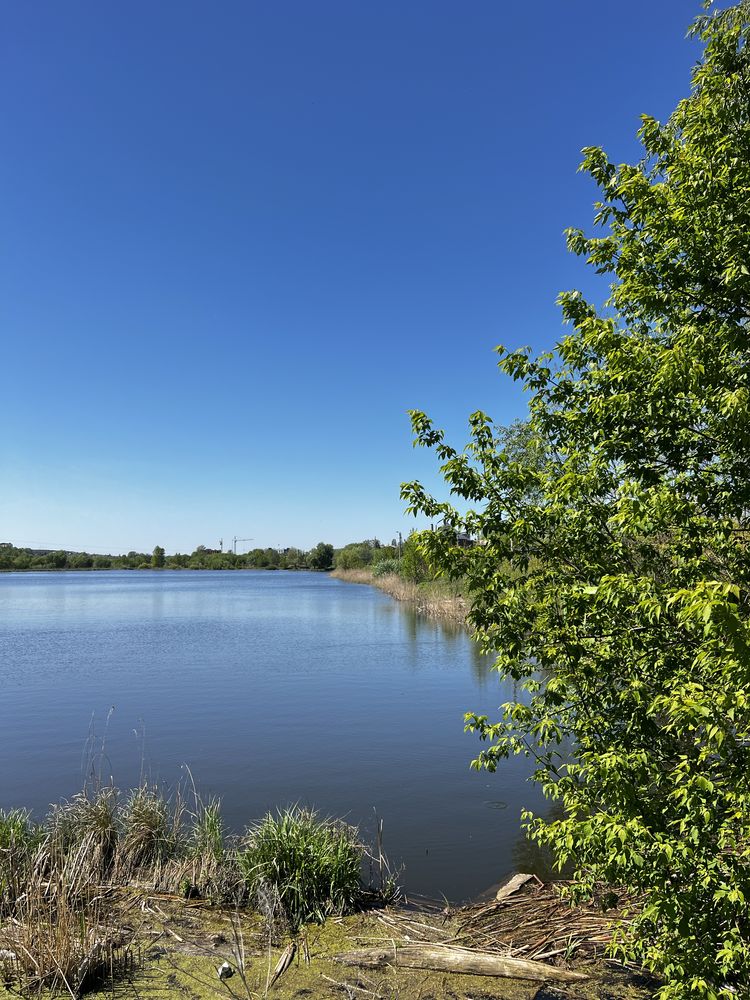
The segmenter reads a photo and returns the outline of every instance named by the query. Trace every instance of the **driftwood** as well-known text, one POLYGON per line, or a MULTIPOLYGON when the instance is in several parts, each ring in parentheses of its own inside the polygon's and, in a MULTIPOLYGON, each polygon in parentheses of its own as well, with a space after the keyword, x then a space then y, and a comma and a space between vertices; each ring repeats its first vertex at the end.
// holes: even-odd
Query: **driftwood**
POLYGON ((495 953, 442 945, 420 944, 411 944, 400 947, 370 949, 347 952, 334 957, 340 964, 369 967, 379 967, 388 965, 474 975, 501 977, 536 981, 571 982, 587 979, 587 975, 562 969, 539 962, 509 957, 495 953))
POLYGON ((528 882, 535 879, 540 884, 538 879, 533 875, 524 873, 520 873, 513 876, 503 884, 497 892, 495 898, 496 902, 500 902, 512 895, 528 882))

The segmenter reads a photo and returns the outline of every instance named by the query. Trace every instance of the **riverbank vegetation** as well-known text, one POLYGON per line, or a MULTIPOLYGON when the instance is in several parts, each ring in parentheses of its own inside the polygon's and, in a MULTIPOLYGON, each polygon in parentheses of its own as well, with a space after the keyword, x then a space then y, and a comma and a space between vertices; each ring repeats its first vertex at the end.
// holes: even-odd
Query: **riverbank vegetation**
POLYGON ((138 945, 135 927, 122 916, 132 895, 155 895, 259 914, 273 942, 299 931, 301 926, 396 900, 399 891, 381 850, 370 851, 352 825, 319 816, 312 810, 295 807, 265 817, 240 837, 228 837, 217 802, 202 803, 196 794, 191 807, 180 792, 168 796, 156 786, 144 785, 124 795, 111 785, 85 791, 56 807, 38 824, 23 810, 0 811, 0 979, 25 994, 45 988, 77 995, 133 972, 138 945))
POLYGON ((370 585, 382 590, 396 600, 408 603, 421 615, 455 623, 459 625, 467 625, 468 604, 464 592, 463 580, 436 579, 419 582, 403 578, 397 571, 380 571, 379 563, 370 569, 334 570, 333 576, 346 582, 370 585))
POLYGON ((535 779, 563 811, 553 822, 527 815, 529 832, 576 871, 570 895, 584 899, 602 884, 624 886, 644 903, 615 944, 616 953, 663 975, 662 998, 750 996, 750 512, 750 225, 750 5, 744 3, 698 17, 694 30, 705 46, 690 93, 665 124, 643 117, 641 162, 617 165, 599 148, 586 149, 583 168, 600 188, 593 236, 569 230, 568 247, 611 281, 611 295, 602 311, 573 291, 559 297, 570 330, 550 355, 499 349, 499 367, 530 393, 528 433, 536 448, 512 452, 484 412, 472 414, 470 445, 457 452, 421 411, 411 414, 417 443, 435 450, 449 489, 471 508, 467 513, 410 483, 402 492, 412 510, 443 526, 420 537, 427 559, 467 587, 472 625, 500 674, 518 683, 519 697, 503 706, 499 720, 470 715, 467 722, 484 743, 475 765, 493 770, 511 753, 531 754, 538 764, 535 779), (461 531, 483 539, 483 544, 464 550, 454 543, 461 531))
POLYGON ((612 934, 612 920, 598 911, 571 911, 555 889, 530 876, 516 876, 487 904, 452 911, 427 901, 418 909, 393 907, 399 893, 380 846, 371 851, 351 825, 296 806, 265 817, 239 837, 228 836, 217 801, 207 803, 145 784, 124 795, 111 785, 88 790, 53 808, 43 822, 36 823, 22 810, 0 812, 0 997, 99 993, 154 997, 313 997, 368 995, 378 998, 426 996, 456 1000, 480 996, 502 1000, 532 1000, 546 981, 566 988, 554 997, 585 998, 647 997, 642 983, 601 963, 601 944, 612 934), (544 933, 535 932, 523 943, 516 940, 521 925, 538 928, 540 911, 546 914, 544 933))
POLYGON ((398 545, 383 546, 377 540, 355 543, 336 551, 333 576, 347 582, 376 586, 398 601, 407 602, 422 615, 466 625, 468 606, 461 578, 448 579, 428 561, 417 534, 412 534, 398 545))

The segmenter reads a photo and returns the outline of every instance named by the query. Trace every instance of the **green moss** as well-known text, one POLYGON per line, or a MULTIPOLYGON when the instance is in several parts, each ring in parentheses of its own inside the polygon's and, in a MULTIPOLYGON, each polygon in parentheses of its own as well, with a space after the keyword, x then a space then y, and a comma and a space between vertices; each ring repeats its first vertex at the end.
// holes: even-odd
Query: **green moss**
MULTIPOLYGON (((312 925, 305 928, 301 937, 306 939, 310 957, 309 965, 302 957, 300 948, 292 965, 268 995, 279 1000, 317 1000, 347 997, 347 991, 340 984, 348 984, 371 991, 378 997, 429 1000, 462 1000, 469 997, 480 1000, 531 1000, 537 988, 534 984, 495 980, 484 977, 450 975, 419 970, 359 970, 338 965, 332 958, 339 953, 391 939, 388 929, 378 922, 376 915, 360 914, 338 921, 330 920, 322 926, 312 925)), ((147 964, 143 976, 134 983, 141 998, 183 997, 199 1000, 229 995, 219 982, 216 969, 225 959, 235 964, 230 951, 225 945, 208 954, 190 954, 176 950, 147 964)), ((262 998, 269 973, 275 966, 284 948, 266 951, 251 947, 247 972, 248 987, 262 998)), ((242 985, 236 976, 230 981, 236 995, 245 996, 242 985)), ((364 997, 368 994, 354 990, 355 995, 364 997)))
MULTIPOLYGON (((278 1000, 345 1000, 349 995, 367 1000, 366 990, 381 1000, 532 1000, 540 985, 512 980, 405 969, 361 970, 336 964, 333 957, 343 952, 404 939, 379 920, 377 911, 328 920, 324 925, 306 925, 297 939, 301 943, 292 965, 267 995, 278 1000), (304 961, 302 941, 306 943, 311 961, 304 961), (348 992, 343 984, 360 988, 348 992)), ((158 907, 168 914, 166 922, 143 929, 140 938, 142 966, 132 983, 123 983, 114 993, 122 998, 136 996, 144 1000, 204 1000, 231 995, 217 977, 217 968, 225 961, 236 967, 234 922, 240 929, 246 957, 247 992, 237 974, 228 982, 235 997, 264 997, 269 970, 273 970, 284 947, 266 948, 261 918, 244 912, 238 920, 222 910, 168 904, 161 898, 158 907)), ((585 968, 592 980, 559 994, 570 1000, 645 1000, 652 991, 606 965, 593 963, 585 968)), ((10 1000, 11 995, 0 986, 0 1000, 10 1000)), ((420 915, 419 920, 429 923, 438 919, 420 915)), ((111 996, 110 989, 101 994, 111 996)))

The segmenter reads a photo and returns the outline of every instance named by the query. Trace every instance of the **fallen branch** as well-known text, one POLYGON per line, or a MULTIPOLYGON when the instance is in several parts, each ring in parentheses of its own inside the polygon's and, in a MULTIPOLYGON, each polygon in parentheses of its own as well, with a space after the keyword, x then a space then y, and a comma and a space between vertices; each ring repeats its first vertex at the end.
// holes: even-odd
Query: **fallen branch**
POLYGON ((542 982, 548 981, 569 982, 587 979, 587 975, 562 969, 539 962, 508 957, 494 953, 454 947, 422 944, 411 944, 393 949, 372 949, 347 952, 334 957, 335 961, 349 966, 379 967, 388 965, 474 975, 512 978, 542 982))

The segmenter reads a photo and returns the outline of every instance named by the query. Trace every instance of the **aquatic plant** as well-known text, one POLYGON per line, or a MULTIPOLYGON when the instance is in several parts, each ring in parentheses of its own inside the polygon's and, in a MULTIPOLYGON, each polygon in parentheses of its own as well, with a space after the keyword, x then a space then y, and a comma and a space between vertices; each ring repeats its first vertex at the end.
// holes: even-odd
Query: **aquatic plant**
POLYGON ((144 867, 160 865, 176 856, 182 840, 182 821, 183 807, 179 794, 172 802, 156 787, 142 785, 131 792, 122 814, 123 833, 119 860, 124 869, 133 872, 144 867))
POLYGON ((257 896, 260 887, 274 887, 293 930, 308 922, 323 922, 330 914, 341 914, 352 911, 364 895, 361 874, 365 852, 356 828, 341 821, 321 817, 314 811, 297 805, 275 814, 269 814, 248 830, 243 848, 239 855, 240 869, 253 896, 257 896))
POLYGON ((98 788, 94 791, 85 790, 53 808, 47 822, 49 834, 49 851, 56 856, 58 866, 66 867, 70 875, 74 869, 77 873, 77 880, 102 879, 109 874, 117 851, 119 836, 119 791, 111 785, 98 788))
POLYGON ((29 811, 19 809, 0 810, 0 914, 10 908, 20 894, 24 893, 28 875, 33 863, 34 856, 43 836, 40 826, 32 822, 29 811))
POLYGON ((25 996, 46 992, 61 993, 76 998, 92 990, 112 984, 136 966, 131 933, 116 927, 106 909, 102 894, 93 894, 83 901, 67 879, 65 872, 44 870, 38 865, 29 874, 23 892, 16 900, 12 919, 0 924, 0 973, 8 988, 25 996))

